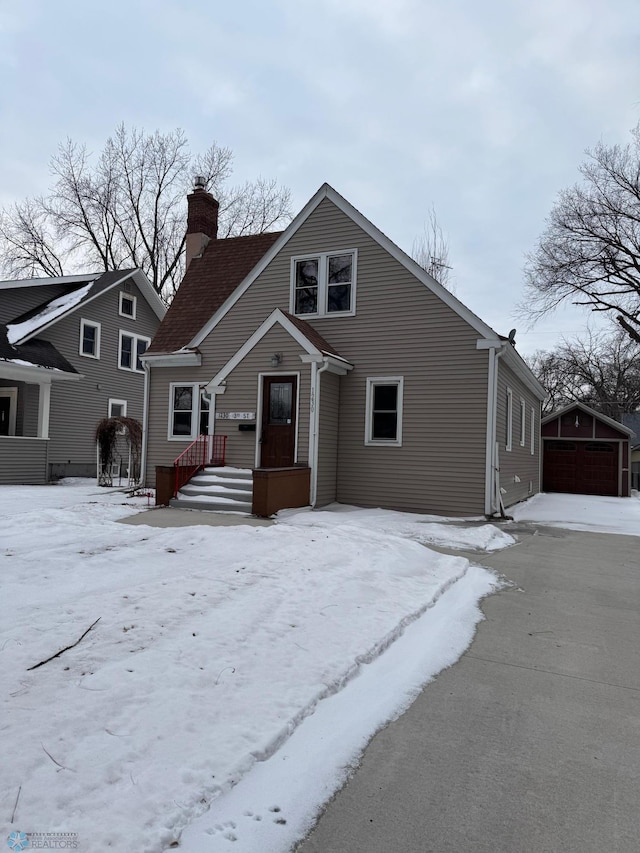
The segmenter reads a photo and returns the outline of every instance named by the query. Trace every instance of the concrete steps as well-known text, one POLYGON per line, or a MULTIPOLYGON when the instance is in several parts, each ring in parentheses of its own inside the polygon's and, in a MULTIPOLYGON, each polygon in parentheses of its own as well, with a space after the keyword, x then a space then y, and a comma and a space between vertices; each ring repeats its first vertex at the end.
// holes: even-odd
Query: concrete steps
POLYGON ((210 467, 202 470, 180 489, 178 496, 170 501, 170 506, 181 509, 192 509, 221 512, 238 512, 251 515, 253 482, 251 470, 228 467, 210 467))

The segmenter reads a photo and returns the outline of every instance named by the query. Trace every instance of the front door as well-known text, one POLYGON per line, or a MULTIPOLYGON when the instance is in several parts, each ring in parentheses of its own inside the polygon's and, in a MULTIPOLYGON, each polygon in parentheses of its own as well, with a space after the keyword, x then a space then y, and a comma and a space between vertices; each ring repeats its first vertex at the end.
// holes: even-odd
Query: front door
POLYGON ((8 436, 9 432, 11 401, 9 396, 0 396, 0 436, 8 436))
POLYGON ((261 435, 260 439, 261 451, 260 465, 264 468, 272 468, 293 466, 295 459, 296 401, 297 381, 295 376, 268 376, 263 378, 263 393, 261 435))

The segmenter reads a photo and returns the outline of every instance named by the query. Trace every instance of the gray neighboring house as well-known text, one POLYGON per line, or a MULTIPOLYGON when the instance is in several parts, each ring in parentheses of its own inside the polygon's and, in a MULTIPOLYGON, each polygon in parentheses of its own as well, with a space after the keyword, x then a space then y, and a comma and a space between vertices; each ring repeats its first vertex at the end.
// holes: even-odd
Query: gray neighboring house
POLYGON ((102 417, 124 415, 143 420, 146 374, 139 357, 151 341, 166 310, 142 270, 135 269, 92 274, 0 282, 0 484, 40 484, 65 476, 96 476, 95 426, 102 417))
POLYGON ((516 350, 512 340, 495 332, 435 280, 329 185, 324 184, 283 232, 217 240, 217 202, 199 186, 188 198, 186 275, 143 361, 151 367, 146 462, 147 483, 153 485, 156 466, 169 466, 203 433, 226 440, 225 464, 253 472, 254 492, 262 472, 304 467, 309 470, 308 504, 318 507, 332 502, 449 515, 492 515, 540 490, 540 415, 545 392, 516 350))

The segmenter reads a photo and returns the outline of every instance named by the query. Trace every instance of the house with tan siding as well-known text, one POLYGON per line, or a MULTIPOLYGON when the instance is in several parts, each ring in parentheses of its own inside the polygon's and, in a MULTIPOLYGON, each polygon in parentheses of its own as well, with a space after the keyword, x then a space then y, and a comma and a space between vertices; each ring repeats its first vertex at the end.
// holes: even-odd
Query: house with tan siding
POLYGON ((150 485, 173 468, 197 473, 176 497, 183 506, 205 506, 207 485, 223 484, 229 507, 242 479, 253 485, 253 511, 258 487, 276 493, 289 476, 298 480, 294 498, 276 497, 267 504, 271 511, 277 504, 323 506, 332 502, 446 515, 492 515, 540 490, 540 411, 545 392, 517 352, 512 341, 494 331, 433 278, 329 185, 324 184, 283 232, 217 240, 217 202, 198 184, 188 197, 187 270, 175 298, 143 358, 150 375, 146 427, 146 479, 150 485), (206 466, 212 460, 232 470, 225 490, 224 479, 206 466))
POLYGON ((167 310, 140 269, 0 282, 0 484, 41 484, 66 476, 96 476, 96 424, 104 418, 118 415, 143 420, 146 374, 139 357, 148 346, 167 310))

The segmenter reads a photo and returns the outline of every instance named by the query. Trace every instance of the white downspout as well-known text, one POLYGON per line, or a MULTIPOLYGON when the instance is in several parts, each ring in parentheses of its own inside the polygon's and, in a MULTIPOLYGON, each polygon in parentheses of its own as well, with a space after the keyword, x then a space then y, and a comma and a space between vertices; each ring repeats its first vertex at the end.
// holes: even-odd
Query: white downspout
POLYGON ((497 419, 498 361, 504 351, 504 346, 498 347, 490 347, 489 352, 488 379, 487 412, 486 458, 485 497, 485 515, 490 516, 500 511, 501 503, 499 499, 499 479, 497 469, 497 437, 496 433, 497 419))
POLYGON ((318 438, 319 428, 320 396, 320 375, 329 368, 329 361, 325 357, 322 367, 318 368, 316 362, 312 362, 312 388, 314 388, 314 408, 312 413, 313 419, 312 443, 313 447, 313 451, 310 450, 310 461, 312 461, 311 472, 311 507, 314 509, 317 501, 317 473, 319 446, 318 438))
POLYGON ((148 440, 148 416, 150 389, 150 367, 147 362, 143 362, 144 371, 143 414, 143 424, 142 441, 141 458, 140 485, 146 485, 147 456, 148 440))

